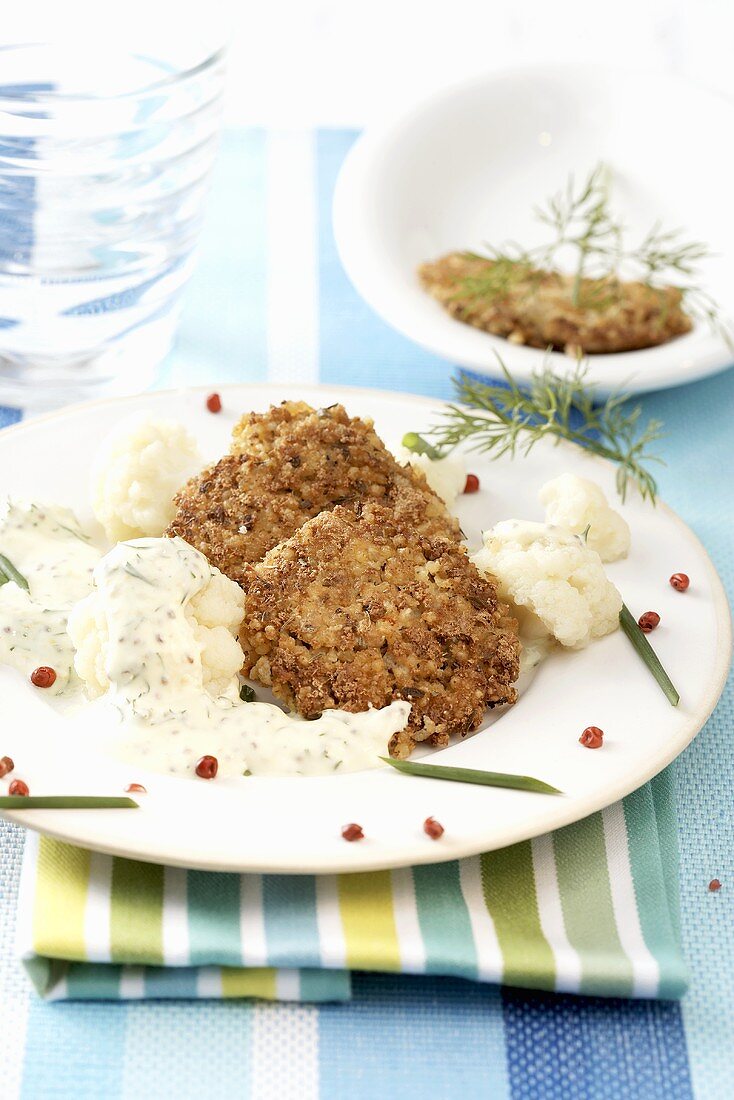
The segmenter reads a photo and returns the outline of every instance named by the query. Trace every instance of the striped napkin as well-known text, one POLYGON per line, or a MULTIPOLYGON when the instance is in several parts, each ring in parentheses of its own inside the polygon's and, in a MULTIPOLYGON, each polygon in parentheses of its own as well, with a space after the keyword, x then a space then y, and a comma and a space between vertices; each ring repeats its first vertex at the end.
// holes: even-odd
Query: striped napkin
POLYGON ((677 998, 686 990, 686 975, 679 942, 676 832, 672 786, 665 772, 625 800, 558 832, 475 858, 391 871, 322 876, 238 875, 183 870, 101 855, 29 833, 21 884, 18 950, 38 992, 47 999, 232 998, 246 997, 302 1001, 347 1000, 350 995, 350 970, 364 970, 459 976, 473 980, 564 992, 646 998, 677 998))

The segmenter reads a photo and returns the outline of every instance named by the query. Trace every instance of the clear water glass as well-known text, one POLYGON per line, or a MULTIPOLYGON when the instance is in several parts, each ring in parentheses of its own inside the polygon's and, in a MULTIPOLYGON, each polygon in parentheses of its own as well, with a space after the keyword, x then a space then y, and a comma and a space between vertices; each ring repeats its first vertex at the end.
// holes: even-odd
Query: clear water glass
POLYGON ((215 157, 224 77, 223 48, 188 38, 183 45, 174 33, 153 51, 90 41, 10 45, 0 49, 0 402, 31 409, 144 389, 171 345, 180 307, 181 292, 192 271, 210 170, 215 157))

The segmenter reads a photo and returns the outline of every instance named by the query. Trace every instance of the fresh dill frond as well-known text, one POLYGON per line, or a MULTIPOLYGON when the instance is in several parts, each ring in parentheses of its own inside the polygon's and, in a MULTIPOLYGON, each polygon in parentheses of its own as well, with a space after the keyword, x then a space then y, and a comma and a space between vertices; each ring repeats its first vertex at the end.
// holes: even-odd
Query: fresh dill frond
POLYGON ((569 176, 565 190, 550 198, 544 207, 536 208, 536 218, 553 230, 555 237, 551 243, 538 251, 538 260, 545 265, 554 264, 560 250, 570 245, 576 252, 575 267, 571 298, 574 306, 580 306, 582 281, 592 260, 603 261, 601 268, 594 271, 592 278, 604 278, 614 270, 622 239, 622 225, 613 218, 609 209, 609 172, 603 164, 598 164, 577 192, 575 188, 574 175, 569 176))
POLYGON ((511 251, 501 251, 488 246, 488 254, 464 253, 463 258, 471 260, 492 260, 491 266, 485 267, 475 275, 468 276, 461 280, 460 288, 455 297, 493 301, 505 298, 520 284, 526 283, 528 292, 542 279, 544 274, 533 260, 530 254, 515 248, 511 251))
POLYGON ((720 307, 711 294, 698 284, 698 263, 710 255, 707 246, 699 242, 686 242, 681 239, 683 231, 679 229, 664 230, 658 222, 649 232, 636 251, 625 258, 640 265, 642 269, 640 279, 653 289, 664 289, 666 277, 670 278, 670 272, 675 273, 675 285, 682 295, 685 306, 691 316, 707 323, 711 329, 726 343, 729 350, 734 352, 734 334, 730 326, 721 316, 720 307))
POLYGON ((627 258, 636 260, 644 269, 644 281, 654 286, 662 273, 674 271, 687 276, 696 275, 698 268, 698 263, 710 255, 707 246, 700 242, 687 242, 682 239, 683 229, 664 230, 659 222, 652 227, 638 247, 627 258))
MULTIPOLYGON (((489 262, 485 270, 460 279, 456 297, 500 302, 521 284, 529 296, 546 275, 572 273, 570 299, 573 307, 602 311, 621 299, 623 280, 637 281, 659 292, 671 288, 680 292, 683 304, 692 316, 707 323, 734 350, 734 334, 729 322, 722 319, 720 306, 700 284, 700 263, 712 255, 706 243, 686 240, 682 228, 667 229, 657 221, 637 245, 628 245, 626 227, 610 210, 610 170, 600 162, 578 187, 572 173, 563 189, 534 209, 536 219, 551 231, 551 240, 531 250, 512 242, 501 248, 487 245, 485 254, 464 252, 464 258, 489 262)), ((668 310, 667 300, 660 294, 661 311, 668 310)))
POLYGON ((624 501, 630 483, 636 485, 643 499, 655 500, 658 485, 647 466, 661 460, 649 452, 651 445, 661 437, 662 422, 653 419, 643 425, 641 406, 631 406, 627 396, 616 393, 597 405, 595 386, 586 379, 587 368, 580 364, 568 375, 556 375, 549 366, 534 374, 526 388, 519 387, 503 363, 498 360, 506 384, 475 380, 465 374, 454 380, 458 403, 448 407, 441 421, 428 431, 443 453, 465 442, 469 449, 489 454, 493 459, 506 455, 527 454, 539 440, 548 437, 575 443, 616 464, 616 488, 624 501))

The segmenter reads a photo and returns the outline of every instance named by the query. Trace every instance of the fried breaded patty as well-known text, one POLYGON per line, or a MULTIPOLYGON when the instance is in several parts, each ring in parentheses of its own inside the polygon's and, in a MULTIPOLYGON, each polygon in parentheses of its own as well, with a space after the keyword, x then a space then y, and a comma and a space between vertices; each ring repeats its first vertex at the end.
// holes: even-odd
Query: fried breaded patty
POLYGON ((401 466, 377 436, 370 421, 349 417, 341 404, 316 411, 303 402, 287 402, 262 414, 248 413, 234 429, 232 451, 188 482, 175 498, 177 513, 166 534, 182 536, 230 578, 244 584, 248 563, 260 561, 270 549, 289 537, 310 518, 349 501, 379 501, 389 506, 397 522, 421 534, 440 534, 457 541, 460 535, 457 521, 449 515, 443 501, 429 488, 422 473, 409 466, 401 466))
POLYGON ((581 279, 579 305, 574 305, 572 299, 573 277, 550 271, 518 267, 503 293, 488 297, 469 292, 472 284, 491 274, 495 261, 463 253, 452 253, 419 267, 419 276, 425 289, 459 320, 490 333, 507 338, 510 342, 541 348, 551 347, 577 354, 620 352, 659 345, 691 330, 692 322, 682 308, 682 294, 676 287, 653 288, 641 282, 606 279, 581 279))
POLYGON ((407 757, 418 740, 445 746, 451 734, 465 735, 479 726, 486 708, 515 701, 519 651, 517 628, 491 582, 480 575, 461 545, 444 535, 407 532, 385 505, 368 503, 337 507, 313 518, 249 569, 241 640, 245 651, 245 671, 308 718, 334 707, 356 712, 404 698, 412 703, 409 726, 391 739, 390 752, 396 757, 407 757))

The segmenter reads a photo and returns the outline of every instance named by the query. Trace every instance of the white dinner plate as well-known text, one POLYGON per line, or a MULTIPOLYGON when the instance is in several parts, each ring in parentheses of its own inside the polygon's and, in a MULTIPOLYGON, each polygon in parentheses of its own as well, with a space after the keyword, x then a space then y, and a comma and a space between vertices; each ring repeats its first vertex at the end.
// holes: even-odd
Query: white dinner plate
MULTIPOLYGON (((57 716, 20 674, 0 667, 2 710, 0 755, 9 754, 33 793, 119 794, 130 781, 142 782, 148 791, 132 811, 28 811, 6 815, 12 820, 79 845, 149 861, 231 871, 316 872, 362 870, 446 860, 504 846, 578 820, 637 788, 677 756, 701 728, 722 691, 731 651, 729 611, 722 586, 704 549, 684 523, 663 504, 653 507, 633 499, 621 508, 633 530, 630 558, 608 569, 635 615, 654 608, 663 617, 653 642, 682 697, 678 709, 671 707, 621 631, 581 651, 553 653, 517 704, 467 740, 431 754, 432 762, 535 775, 564 791, 559 797, 406 777, 387 767, 356 773, 314 778, 243 778, 210 782, 155 774, 78 748, 72 720, 57 716), (578 743, 579 734, 591 723, 606 731, 603 749, 590 752, 578 743), (432 814, 447 830, 438 843, 423 835, 421 823, 432 814), (354 844, 341 840, 340 827, 350 821, 362 825, 366 839, 354 844), (689 574, 692 586, 684 595, 672 590, 667 579, 676 570, 689 574)), ((87 488, 90 460, 98 445, 124 414, 143 409, 180 420, 196 434, 207 458, 224 453, 234 420, 245 410, 262 410, 284 398, 304 398, 317 407, 341 401, 352 415, 373 416, 378 431, 391 446, 409 429, 425 430, 442 407, 425 398, 338 387, 243 385, 222 388, 224 411, 218 416, 206 412, 203 389, 176 390, 78 406, 0 432, 1 492, 65 503, 90 519, 87 488)), ((595 478, 614 499, 614 468, 573 446, 535 448, 528 458, 493 462, 472 454, 468 465, 481 478, 481 492, 460 498, 460 519, 470 545, 478 545, 481 530, 506 517, 543 518, 536 494, 545 480, 567 470, 595 478)))
MULTIPOLYGON (((725 99, 681 80, 600 67, 558 65, 487 74, 436 93, 384 125, 369 129, 351 150, 339 177, 334 204, 334 228, 341 259, 358 292, 386 322, 415 342, 449 361, 496 377, 499 354, 517 379, 525 380, 544 363, 545 351, 514 345, 455 320, 419 287, 416 266, 447 252, 517 241, 527 248, 548 241, 548 233, 534 216, 534 208, 565 186, 570 172, 580 182, 600 160, 610 169, 612 206, 629 230, 629 242, 639 241, 655 222, 684 230, 685 239, 705 242, 715 254, 702 264, 701 278, 729 318, 734 314, 734 220, 731 216, 729 135, 734 129, 734 105, 725 99)), ((590 374, 603 393, 613 390, 643 391, 678 385, 720 371, 734 363, 734 355, 706 323, 696 323, 691 333, 658 348, 590 357, 590 374)), ((555 371, 571 370, 574 362, 559 352, 549 356, 555 371)))

